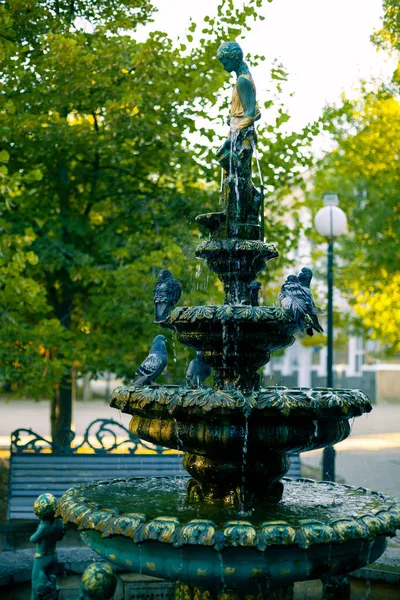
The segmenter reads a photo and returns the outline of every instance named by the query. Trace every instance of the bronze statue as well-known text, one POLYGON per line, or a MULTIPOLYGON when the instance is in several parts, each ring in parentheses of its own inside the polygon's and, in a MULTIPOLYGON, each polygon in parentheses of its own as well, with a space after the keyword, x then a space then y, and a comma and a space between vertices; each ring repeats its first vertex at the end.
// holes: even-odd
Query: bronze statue
POLYGON ((256 102, 256 89, 255 84, 249 69, 243 58, 243 52, 240 46, 235 42, 224 42, 220 46, 217 52, 217 57, 226 71, 230 72, 234 71, 237 76, 236 84, 232 94, 231 111, 228 123, 231 129, 231 133, 237 130, 242 130, 253 125, 254 122, 260 118, 261 114, 256 102))
POLYGON ((228 122, 230 129, 229 137, 219 149, 217 153, 217 158, 224 171, 224 177, 222 197, 222 203, 226 213, 227 222, 233 223, 232 229, 229 233, 235 237, 248 237, 258 239, 260 235, 257 228, 251 226, 259 226, 259 213, 262 200, 262 190, 258 191, 254 186, 251 179, 251 165, 253 152, 256 144, 256 136, 254 124, 261 116, 256 100, 256 87, 249 69, 243 58, 243 51, 237 42, 223 42, 217 52, 217 57, 226 71, 236 73, 237 79, 232 95, 230 116, 228 122))
POLYGON ((61 540, 66 532, 61 518, 55 518, 57 503, 56 498, 51 494, 47 493, 39 496, 34 504, 34 511, 40 522, 35 533, 30 537, 30 541, 36 544, 36 550, 32 572, 32 585, 31 600, 57 600, 60 589, 57 585, 56 579, 59 569, 59 565, 56 552, 56 542, 61 540))

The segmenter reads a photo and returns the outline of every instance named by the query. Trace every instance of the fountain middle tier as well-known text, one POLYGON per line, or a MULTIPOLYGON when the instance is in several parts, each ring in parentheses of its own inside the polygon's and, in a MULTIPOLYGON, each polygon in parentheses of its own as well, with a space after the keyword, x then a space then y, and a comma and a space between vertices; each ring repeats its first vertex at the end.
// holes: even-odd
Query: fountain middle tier
POLYGON ((340 442, 350 434, 349 419, 371 410, 371 405, 367 397, 360 390, 335 390, 323 389, 309 390, 272 387, 246 393, 239 390, 213 390, 208 388, 194 389, 176 386, 120 387, 113 392, 110 405, 132 416, 130 430, 139 437, 156 444, 184 451, 184 467, 192 477, 187 489, 189 502, 221 502, 238 506, 252 507, 257 501, 279 502, 284 488, 280 481, 289 468, 288 453, 309 450, 340 442))
POLYGON ((279 307, 241 305, 237 306, 223 305, 219 306, 176 307, 163 326, 175 331, 180 342, 189 347, 203 352, 203 359, 215 369, 215 387, 220 388, 239 388, 251 390, 258 388, 260 378, 257 371, 269 361, 271 352, 285 348, 294 343, 294 332, 297 330, 292 313, 279 307))

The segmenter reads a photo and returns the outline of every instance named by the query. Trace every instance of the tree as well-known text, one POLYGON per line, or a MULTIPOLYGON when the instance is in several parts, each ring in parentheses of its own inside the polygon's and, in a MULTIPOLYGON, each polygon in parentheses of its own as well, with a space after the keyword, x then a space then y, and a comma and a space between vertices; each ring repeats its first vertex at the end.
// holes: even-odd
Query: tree
POLYGON ((398 189, 400 184, 400 171, 398 161, 400 146, 400 105, 394 97, 377 94, 368 94, 357 104, 346 104, 336 122, 335 138, 339 147, 324 159, 316 176, 313 196, 315 208, 321 195, 329 189, 340 194, 341 204, 347 215, 349 223, 349 232, 338 240, 341 259, 337 283, 351 303, 358 318, 355 324, 370 331, 373 337, 380 339, 386 345, 389 352, 395 352, 399 349, 400 334, 400 323, 396 310, 390 310, 390 303, 394 309, 396 302, 396 283, 399 272, 398 238, 400 234, 398 189), (397 334, 391 330, 396 326, 397 334))
MULTIPOLYGON (((159 268, 171 268, 184 287, 183 302, 197 303, 221 299, 221 290, 213 278, 200 277, 200 268, 193 259, 199 233, 193 219, 198 213, 216 208, 216 194, 219 177, 211 146, 219 144, 212 125, 200 127, 201 138, 193 137, 199 119, 207 119, 210 108, 219 103, 218 94, 228 82, 214 55, 221 41, 238 37, 256 17, 262 0, 250 0, 238 10, 232 0, 222 0, 215 17, 206 18, 199 43, 192 42, 196 24, 192 24, 185 43, 175 44, 162 32, 151 33, 143 44, 135 41, 132 33, 151 19, 155 7, 147 0, 95 0, 70 2, 66 0, 14 0, 1 7, 3 73, 0 85, 0 122, 2 143, 9 157, 9 176, 26 178, 21 193, 11 200, 6 192, 0 217, 6 221, 13 243, 25 235, 27 256, 38 257, 24 262, 24 271, 42 299, 41 309, 30 311, 31 335, 35 349, 45 348, 45 356, 52 366, 52 376, 43 381, 37 371, 30 369, 27 350, 21 360, 21 377, 9 376, 14 386, 40 396, 57 382, 58 393, 53 396, 54 430, 71 425, 71 369, 73 365, 82 373, 109 370, 129 378, 148 350, 151 337, 159 330, 152 324, 152 289, 159 268)), ((314 130, 312 126, 297 136, 279 132, 288 117, 278 104, 276 121, 260 132, 270 191, 283 187, 310 159, 306 149, 314 130), (277 171, 272 166, 275 159, 281 163, 277 171)), ((292 239, 287 227, 278 221, 275 229, 285 245, 292 239)), ((14 332, 1 331, 4 343, 16 343, 14 332)), ((276 66, 272 74, 279 86, 284 73, 276 66)), ((273 213, 269 227, 274 230, 273 213)))
MULTIPOLYGON (((372 338, 380 340, 388 354, 394 354, 400 350, 400 316, 396 308, 398 302, 399 262, 398 240, 400 235, 399 200, 400 169, 399 164, 400 105, 398 99, 400 72, 397 68, 391 82, 385 82, 372 92, 363 84, 359 100, 352 101, 344 98, 341 105, 327 108, 325 115, 326 123, 337 145, 336 149, 322 160, 315 178, 315 188, 310 198, 315 209, 322 194, 328 190, 338 192, 349 222, 349 233, 338 240, 341 258, 338 283, 354 310, 353 325, 369 333, 372 338)), ((383 28, 371 37, 377 47, 392 50, 400 49, 400 5, 398 0, 384 0, 383 28)))

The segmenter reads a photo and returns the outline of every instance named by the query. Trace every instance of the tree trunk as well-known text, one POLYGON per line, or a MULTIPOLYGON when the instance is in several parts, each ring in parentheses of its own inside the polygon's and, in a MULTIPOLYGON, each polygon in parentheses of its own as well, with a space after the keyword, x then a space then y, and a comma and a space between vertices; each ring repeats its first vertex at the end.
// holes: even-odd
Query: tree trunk
POLYGON ((72 426, 73 401, 75 396, 74 389, 74 377, 73 370, 72 368, 69 374, 63 376, 52 401, 51 412, 51 418, 52 434, 53 440, 56 440, 58 445, 63 446, 70 446, 71 440, 71 435, 70 431, 72 426))

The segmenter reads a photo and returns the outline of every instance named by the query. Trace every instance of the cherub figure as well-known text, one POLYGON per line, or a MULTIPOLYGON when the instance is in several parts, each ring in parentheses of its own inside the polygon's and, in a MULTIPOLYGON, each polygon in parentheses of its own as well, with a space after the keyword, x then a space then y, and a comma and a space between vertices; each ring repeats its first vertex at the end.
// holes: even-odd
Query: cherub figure
POLYGON ((32 587, 31 600, 57 600, 60 589, 57 585, 56 576, 58 569, 58 563, 56 551, 56 542, 61 540, 64 536, 65 532, 64 524, 60 518, 55 518, 55 514, 57 506, 56 498, 51 494, 46 493, 39 496, 34 504, 34 511, 40 522, 35 533, 30 537, 30 541, 36 544, 36 550, 32 572, 32 587))

